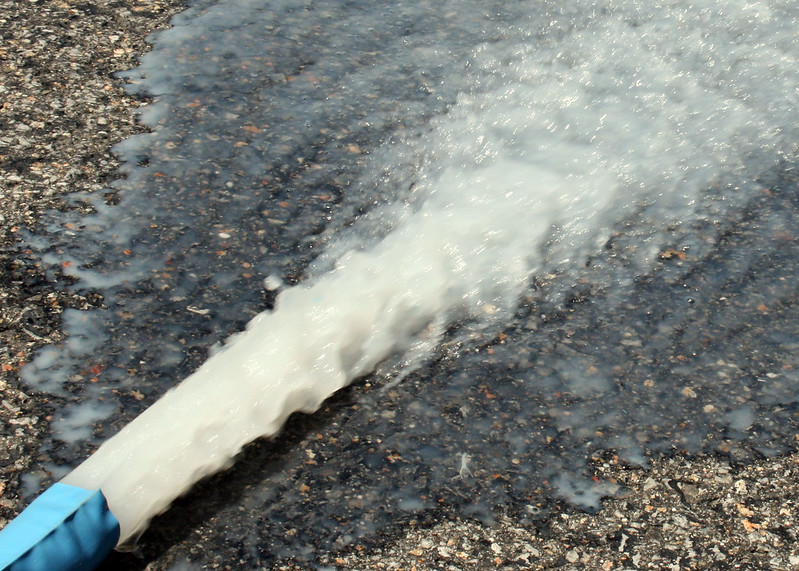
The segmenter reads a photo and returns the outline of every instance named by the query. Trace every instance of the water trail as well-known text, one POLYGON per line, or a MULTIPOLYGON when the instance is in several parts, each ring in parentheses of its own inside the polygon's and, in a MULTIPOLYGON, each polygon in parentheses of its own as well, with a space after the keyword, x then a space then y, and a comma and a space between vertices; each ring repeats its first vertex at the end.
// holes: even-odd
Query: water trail
POLYGON ((586 229, 602 203, 595 190, 611 187, 612 181, 595 175, 587 185, 551 169, 493 160, 476 171, 446 170, 437 175, 419 209, 405 218, 374 247, 340 256, 334 269, 310 286, 296 286, 280 294, 274 312, 261 314, 198 371, 101 447, 94 455, 66 477, 63 482, 92 489, 101 488, 121 525, 123 542, 138 533, 148 521, 197 480, 229 464, 242 446, 258 437, 274 435, 293 411, 315 412, 324 400, 392 355, 405 352, 419 333, 438 320, 446 325, 484 313, 510 314, 537 263, 534 251, 551 232, 553 222, 561 218, 581 227, 581 235, 592 236, 586 229))
MULTIPOLYGON (((791 2, 666 3, 589 2, 503 5, 420 4, 407 14, 397 6, 353 13, 333 2, 306 12, 291 2, 256 7, 246 2, 199 3, 156 42, 195 54, 214 47, 207 65, 189 57, 182 74, 163 74, 169 63, 156 49, 140 71, 144 88, 161 96, 145 119, 164 121, 149 140, 133 140, 122 148, 131 163, 147 144, 167 155, 201 149, 190 164, 165 172, 173 181, 198 166, 209 188, 272 176, 265 188, 302 188, 302 206, 260 235, 286 248, 309 243, 292 237, 314 229, 314 251, 326 247, 301 283, 279 294, 274 312, 259 315, 191 380, 226 406, 197 415, 199 395, 180 414, 201 418, 201 425, 185 424, 186 467, 203 465, 201 471, 175 472, 170 497, 195 479, 228 463, 245 441, 275 431, 292 409, 314 410, 327 395, 399 352, 436 345, 445 330, 459 327, 503 340, 487 352, 460 347, 441 362, 392 388, 387 398, 367 397, 342 432, 357 450, 314 451, 329 462, 326 472, 297 467, 287 479, 317 478, 327 486, 331 471, 353 472, 360 463, 395 479, 381 480, 361 472, 365 498, 301 495, 279 478, 266 481, 246 502, 272 510, 261 520, 266 531, 295 520, 344 544, 381 526, 376 504, 387 514, 423 512, 439 494, 471 514, 487 518, 496 503, 529 501, 544 487, 588 508, 608 489, 592 488, 579 469, 596 449, 616 448, 631 462, 644 462, 647 453, 677 445, 690 449, 714 430, 743 433, 755 422, 779 432, 753 410, 765 402, 788 408, 791 378, 778 374, 758 402, 746 407, 734 399, 756 369, 733 354, 741 339, 757 337, 752 312, 750 290, 729 277, 751 274, 780 300, 780 274, 754 260, 764 235, 743 232, 747 228, 794 229, 778 211, 793 208, 790 197, 777 196, 764 214, 753 206, 765 186, 789 185, 775 174, 778 163, 795 159, 798 92, 795 81, 797 10, 791 2), (244 70, 256 76, 287 45, 297 78, 283 83, 273 78, 238 100, 229 90, 213 107, 202 84, 219 85, 244 70), (364 29, 362 18, 395 57, 386 62, 364 47, 359 68, 341 64, 346 31, 364 29), (247 25, 238 44, 224 41, 244 21, 262 27, 264 11, 274 23, 277 12, 298 28, 282 27, 270 49, 253 50, 247 25), (462 453, 473 457, 471 502, 447 491, 462 453), (212 139, 189 123, 173 128, 168 116, 177 109, 204 109, 201 121, 220 122, 212 139), (313 62, 301 48, 302 32, 322 23, 333 28, 313 62), (381 90, 409 82, 436 95, 432 100, 401 89, 389 109, 369 102, 391 96, 381 90), (274 97, 264 115, 298 134, 285 145, 262 117, 266 92, 274 97), (721 339, 712 352, 691 327, 692 320, 709 324, 721 339), (319 207, 320 187, 347 195, 334 210, 319 207), (714 364, 724 367, 724 382, 691 383, 714 364), (332 525, 312 521, 302 506, 312 496, 332 525), (367 112, 350 114, 347 96, 366 106, 367 112), (742 230, 737 241, 724 237, 735 224, 742 230), (252 138, 236 146, 243 124, 252 138), (404 472, 393 465, 399 457, 413 467, 404 472), (223 140, 229 157, 213 158, 223 140), (278 176, 284 164, 304 165, 278 176), (242 118, 248 104, 259 111, 242 118), (725 263, 735 251, 740 263, 725 263), (720 305, 719 297, 742 305, 720 305), (411 31, 396 37, 397 25, 411 31)), ((95 223, 102 228, 126 228, 119 218, 145 212, 123 201, 120 207, 101 208, 95 223)), ((271 219, 280 190, 266 197, 256 183, 240 191, 271 219)), ((185 259, 181 248, 192 249, 200 226, 177 236, 166 257, 185 259)), ((285 276, 297 258, 273 259, 264 253, 263 273, 285 276)), ((153 185, 153 167, 131 168, 128 185, 153 185)), ((213 227, 216 238, 236 233, 237 210, 213 227)), ((111 477, 125 497, 136 475, 111 477)), ((245 286, 223 271, 216 282, 222 289, 245 286)), ((146 519, 165 505, 157 500, 132 520, 146 519)), ((354 43, 377 49, 379 42, 351 34, 354 43)), ((33 365, 47 371, 54 358, 47 352, 33 365)), ((127 244, 135 232, 120 232, 114 239, 127 244)), ((285 539, 288 554, 304 538, 285 539)), ((78 475, 102 473, 91 464, 78 475)), ((795 337, 780 329, 783 346, 795 337)), ((180 387, 169 400, 194 390, 180 387)), ((172 293, 182 298, 196 286, 172 293)))

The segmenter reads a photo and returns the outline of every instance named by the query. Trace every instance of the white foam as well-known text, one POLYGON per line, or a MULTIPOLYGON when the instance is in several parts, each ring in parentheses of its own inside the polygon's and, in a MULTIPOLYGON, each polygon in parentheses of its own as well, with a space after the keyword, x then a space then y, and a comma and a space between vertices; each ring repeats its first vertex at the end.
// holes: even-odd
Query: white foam
POLYGON ((106 418, 114 411, 115 406, 101 402, 91 401, 62 409, 62 414, 52 424, 51 428, 54 435, 59 439, 68 442, 72 442, 80 440, 85 440, 91 437, 93 423, 106 418))
MULTIPOLYGON (((425 166, 412 176, 418 198, 380 213, 392 221, 393 230, 379 242, 337 256, 331 270, 310 283, 286 289, 279 295, 274 313, 260 314, 220 352, 108 442, 64 480, 68 484, 102 489, 122 527, 122 542, 138 534, 149 520, 197 480, 229 464, 243 445, 257 437, 274 435, 292 411, 315 411, 325 398, 391 355, 410 349, 427 327, 475 316, 490 324, 512 311, 523 288, 537 270, 575 265, 604 238, 611 223, 640 203, 654 205, 653 216, 679 221, 690 215, 697 194, 725 173, 741 178, 751 166, 766 168, 775 162, 784 133, 796 123, 795 58, 796 10, 790 2, 726 2, 722 11, 714 1, 697 4, 674 1, 643 6, 630 2, 552 3, 546 26, 520 21, 501 42, 478 46, 470 57, 474 87, 420 139, 407 142, 425 166)), ((408 149, 388 149, 376 156, 374 168, 388 169, 408 155, 408 149)), ((574 486, 564 479, 562 493, 574 486)))

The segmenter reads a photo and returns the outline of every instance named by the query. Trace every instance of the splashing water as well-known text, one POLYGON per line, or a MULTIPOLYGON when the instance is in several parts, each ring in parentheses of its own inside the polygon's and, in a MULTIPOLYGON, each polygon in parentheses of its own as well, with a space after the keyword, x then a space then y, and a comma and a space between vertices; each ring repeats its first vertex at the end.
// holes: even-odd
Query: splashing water
MULTIPOLYGON (((279 293, 274 309, 258 315, 215 356, 68 477, 70 483, 102 486, 129 536, 199 478, 228 465, 246 442, 278 431, 291 411, 315 411, 329 395, 398 354, 419 366, 443 344, 459 347, 439 363, 406 378, 383 396, 366 395, 341 435, 361 434, 364 446, 315 452, 329 461, 319 480, 362 464, 376 473, 395 475, 386 481, 360 472, 365 498, 316 496, 324 534, 343 545, 380 528, 380 517, 425 511, 450 483, 464 454, 472 458, 469 474, 502 473, 501 485, 467 482, 472 501, 447 498, 466 513, 490 518, 491 505, 528 498, 549 477, 551 492, 590 508, 609 490, 588 485, 580 472, 586 456, 601 447, 622 450, 629 462, 644 463, 647 453, 678 444, 689 449, 717 429, 741 435, 760 419, 754 409, 766 402, 789 411, 792 376, 782 372, 750 406, 736 402, 725 383, 696 390, 686 383, 713 364, 742 385, 756 368, 735 359, 744 318, 718 305, 719 291, 752 308, 749 285, 729 285, 758 265, 742 253, 739 267, 721 254, 754 252, 763 246, 742 230, 739 243, 724 242, 728 224, 792 231, 790 215, 760 215, 750 205, 779 163, 794 160, 799 92, 795 82, 797 10, 791 2, 661 3, 645 7, 631 2, 514 4, 419 3, 414 7, 349 8, 338 3, 252 2, 198 2, 155 40, 156 48, 129 77, 157 99, 141 119, 155 131, 119 146, 128 165, 119 206, 96 205, 98 213, 82 222, 93 242, 132 248, 136 263, 113 259, 104 245, 88 264, 72 263, 85 287, 102 289, 109 307, 97 320, 143 305, 129 284, 169 279, 160 307, 171 307, 203 291, 192 316, 212 330, 194 341, 205 345, 241 323, 238 315, 221 324, 206 320, 249 287, 235 264, 255 264, 260 274, 295 278, 310 258, 316 257, 302 282, 279 293), (700 321, 719 334, 715 351, 682 350, 703 345, 691 321, 700 321), (384 459, 393 453, 416 468, 395 474, 384 459), (691 294, 691 306, 675 316, 663 307, 691 294), (504 341, 487 352, 467 349, 497 334, 504 341), (666 251, 680 263, 689 255, 698 265, 659 266, 666 251), (598 299, 563 319, 564 303, 598 299), (223 205, 205 214, 203 199, 223 205), (148 237, 156 227, 167 239, 148 237)), ((123 373, 142 341, 135 338, 125 349, 109 352, 105 381, 88 390, 54 425, 62 442, 84 437, 74 421, 110 413, 106 390, 152 382, 123 373)), ((101 340, 74 335, 66 346, 42 352, 25 374, 28 381, 68 398, 57 380, 74 382, 73 363, 123 330, 112 321, 101 340)), ((261 520, 264 538, 284 521, 318 525, 285 477, 264 480, 244 503, 270 512, 261 520)), ((165 334, 149 376, 171 376, 183 349, 168 338, 186 339, 191 327, 168 319, 156 330, 165 334)), ((269 541, 272 552, 296 553, 296 542, 320 542, 296 537, 269 541)), ((765 266, 753 283, 778 288, 781 276, 765 266)), ((254 562, 266 557, 259 537, 245 545, 254 562)), ((776 342, 783 349, 796 341, 787 325, 776 342)), ((65 248, 47 261, 88 257, 65 248)), ((311 468, 295 468, 290 481, 314 477, 311 468)))

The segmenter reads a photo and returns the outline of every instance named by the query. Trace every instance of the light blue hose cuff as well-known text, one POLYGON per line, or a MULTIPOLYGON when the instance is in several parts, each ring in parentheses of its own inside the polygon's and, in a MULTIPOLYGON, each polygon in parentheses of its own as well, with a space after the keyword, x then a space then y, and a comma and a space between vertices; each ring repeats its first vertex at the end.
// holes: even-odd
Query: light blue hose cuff
POLYGON ((0 532, 0 571, 35 571, 88 570, 96 568, 116 545, 119 538, 119 523, 109 509, 105 498, 100 490, 88 490, 64 484, 57 483, 44 492, 0 532))

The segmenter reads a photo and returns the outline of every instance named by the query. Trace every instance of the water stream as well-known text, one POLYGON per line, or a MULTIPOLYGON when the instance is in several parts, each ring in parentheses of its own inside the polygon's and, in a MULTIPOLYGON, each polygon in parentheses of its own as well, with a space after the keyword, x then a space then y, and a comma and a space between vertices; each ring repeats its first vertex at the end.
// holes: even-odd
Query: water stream
POLYGON ((796 317, 797 195, 794 177, 799 94, 795 77, 799 9, 791 2, 593 2, 394 2, 197 0, 152 40, 155 47, 127 77, 131 91, 154 98, 140 119, 153 130, 118 145, 125 175, 103 196, 74 196, 94 206, 93 215, 53 218, 47 233, 27 240, 44 262, 75 278, 74 289, 102 294, 103 308, 63 313, 67 342, 41 350, 22 377, 60 403, 42 464, 56 476, 63 473, 201 363, 210 351, 261 311, 284 312, 275 337, 291 337, 296 302, 306 291, 321 291, 315 310, 322 316, 355 299, 367 320, 374 304, 392 319, 375 321, 368 340, 354 334, 357 311, 341 323, 336 356, 358 376, 381 364, 330 403, 319 417, 294 422, 284 442, 248 449, 235 468, 205 488, 213 518, 187 518, 215 547, 191 558, 199 563, 236 558, 255 566, 288 555, 307 557, 372 537, 392 526, 443 511, 489 520, 502 508, 522 518, 543 517, 553 498, 593 510, 615 487, 588 478, 588 459, 612 450, 632 465, 669 450, 719 452, 743 459, 786 451, 796 428, 796 317))

